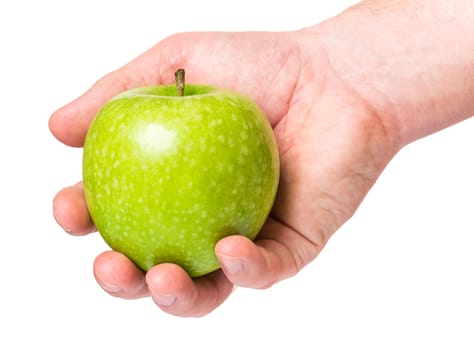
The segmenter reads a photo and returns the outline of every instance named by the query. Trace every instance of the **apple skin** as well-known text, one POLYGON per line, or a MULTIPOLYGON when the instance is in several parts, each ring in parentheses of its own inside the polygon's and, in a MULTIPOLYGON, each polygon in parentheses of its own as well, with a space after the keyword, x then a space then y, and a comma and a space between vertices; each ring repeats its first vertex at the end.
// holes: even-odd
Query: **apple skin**
POLYGON ((279 178, 279 159, 277 146, 270 123, 253 101, 235 92, 203 85, 187 85, 184 97, 176 96, 173 84, 128 90, 120 94, 104 105, 95 118, 86 137, 83 154, 83 178, 85 198, 92 220, 108 245, 127 256, 144 271, 159 263, 170 262, 181 266, 194 278, 220 268, 213 249, 218 240, 229 235, 243 235, 253 240, 268 217, 275 199, 279 178))

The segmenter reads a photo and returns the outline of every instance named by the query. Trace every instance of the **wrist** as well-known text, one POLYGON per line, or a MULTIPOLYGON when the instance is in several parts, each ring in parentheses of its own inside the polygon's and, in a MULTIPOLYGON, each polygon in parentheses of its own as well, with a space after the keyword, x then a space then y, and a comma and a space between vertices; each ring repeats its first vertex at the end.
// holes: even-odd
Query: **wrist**
POLYGON ((398 138, 403 145, 469 117, 474 114, 474 30, 472 26, 474 19, 474 11, 467 1, 413 1, 399 2, 385 1, 364 2, 309 30, 318 34, 327 52, 330 65, 345 83, 368 103, 386 124, 397 125, 398 138))

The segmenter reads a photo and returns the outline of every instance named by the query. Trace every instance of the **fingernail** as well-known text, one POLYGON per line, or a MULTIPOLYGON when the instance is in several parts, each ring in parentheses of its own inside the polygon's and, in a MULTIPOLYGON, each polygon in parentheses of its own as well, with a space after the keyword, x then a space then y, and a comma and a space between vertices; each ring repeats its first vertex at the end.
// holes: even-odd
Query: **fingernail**
POLYGON ((56 221, 57 222, 59 226, 61 226, 63 230, 67 233, 72 233, 72 231, 65 226, 61 221, 56 213, 56 211, 54 207, 53 208, 53 216, 56 221))
POLYGON ((235 258, 226 256, 221 256, 221 263, 224 270, 229 274, 238 274, 242 272, 243 268, 243 260, 239 258, 235 258))
POLYGON ((102 288, 108 292, 111 293, 116 293, 121 291, 123 289, 119 286, 113 285, 108 283, 104 283, 102 280, 101 284, 102 288))
POLYGON ((97 273, 94 270, 94 275, 97 281, 102 288, 107 292, 112 293, 116 293, 121 291, 122 289, 121 287, 104 281, 103 279, 99 277, 97 273))
POLYGON ((161 306, 169 306, 173 305, 176 301, 177 297, 175 295, 163 294, 157 294, 153 296, 153 299, 155 303, 161 306))

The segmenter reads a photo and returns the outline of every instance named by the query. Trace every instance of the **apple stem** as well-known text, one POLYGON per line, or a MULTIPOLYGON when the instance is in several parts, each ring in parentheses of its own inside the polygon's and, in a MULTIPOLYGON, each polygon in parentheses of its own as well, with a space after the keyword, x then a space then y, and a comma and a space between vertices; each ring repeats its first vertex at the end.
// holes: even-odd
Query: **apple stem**
POLYGON ((178 96, 182 96, 184 95, 185 79, 185 71, 182 67, 175 72, 176 88, 176 95, 178 96))

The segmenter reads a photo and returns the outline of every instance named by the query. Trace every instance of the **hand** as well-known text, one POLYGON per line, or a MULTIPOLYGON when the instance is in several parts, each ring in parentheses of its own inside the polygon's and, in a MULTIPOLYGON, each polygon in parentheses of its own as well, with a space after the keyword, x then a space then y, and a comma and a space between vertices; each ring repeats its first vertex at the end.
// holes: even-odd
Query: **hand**
MULTIPOLYGON (((194 316, 206 314, 218 306, 231 293, 234 285, 256 288, 265 288, 296 273, 316 257, 329 238, 353 213, 395 150, 386 134, 386 128, 362 98, 346 87, 332 69, 323 49, 313 40, 310 48, 299 39, 307 34, 300 32, 289 33, 197 33, 176 35, 162 42, 127 65, 101 79, 81 97, 54 113, 50 120, 50 128, 58 139, 71 146, 82 146, 89 125, 99 108, 111 97, 123 90, 139 86, 172 83, 176 67, 186 67, 188 81, 223 86, 237 90, 251 97, 261 106, 272 124, 278 142, 281 160, 281 182, 275 205, 271 215, 255 242, 239 236, 231 236, 220 241, 215 249, 223 270, 192 281, 178 265, 162 264, 151 269, 146 275, 124 256, 116 252, 105 252, 95 260, 94 273, 99 284, 112 295, 124 298, 135 298, 150 295, 163 310, 179 316, 194 316)), ((79 184, 60 191, 54 201, 54 213, 59 224, 71 234, 87 234, 94 230, 83 197, 82 188, 79 184)))
MULTIPOLYGON (((414 81, 398 79, 395 86, 377 71, 384 62, 376 49, 382 47, 376 42, 384 36, 376 36, 370 25, 359 27, 357 34, 365 39, 359 43, 371 44, 361 62, 360 54, 352 53, 353 43, 348 38, 351 33, 350 21, 360 24, 361 9, 354 9, 345 15, 346 23, 336 19, 307 30, 279 33, 186 33, 170 37, 120 69, 102 78, 86 93, 50 116, 50 129, 59 140, 68 145, 81 147, 91 121, 101 106, 110 98, 123 90, 139 86, 172 83, 176 68, 185 67, 189 82, 223 86, 242 92, 256 101, 264 111, 273 127, 280 151, 281 175, 279 191, 271 215, 254 243, 240 236, 225 237, 214 248, 222 269, 200 278, 192 280, 178 265, 162 264, 154 267, 145 274, 122 254, 111 251, 101 254, 94 263, 94 273, 99 284, 113 296, 131 299, 150 295, 159 307, 172 314, 182 316, 200 316, 212 311, 228 297, 234 285, 255 288, 265 288, 296 273, 316 257, 333 233, 352 215, 387 163, 405 143, 468 116, 460 112, 442 124, 438 118, 422 127, 412 129, 418 133, 408 132, 411 120, 403 120, 402 116, 410 114, 413 104, 396 104, 395 97, 404 102, 403 88, 417 86, 416 93, 408 96, 419 100, 429 115, 423 88, 413 74, 414 81)), ((84 200, 81 183, 61 190, 54 199, 54 215, 59 224, 69 233, 79 235, 94 231, 84 200)), ((440 117, 448 113, 437 104, 434 108, 440 117)), ((387 67, 393 57, 388 53, 387 67)))
MULTIPOLYGON (((139 86, 172 83, 176 67, 186 67, 188 81, 224 86, 247 94, 259 104, 267 115, 274 129, 281 157, 281 183, 273 211, 255 243, 237 235, 220 240, 215 249, 223 270, 195 280, 190 279, 180 267, 170 264, 162 264, 151 269, 146 275, 124 256, 116 252, 105 252, 97 258, 94 265, 95 278, 103 288, 113 295, 124 298, 134 298, 151 295, 158 305, 169 313, 184 316, 202 315, 214 309, 231 293, 234 285, 256 288, 265 288, 285 278, 293 275, 315 258, 335 230, 350 217, 385 165, 394 153, 394 146, 389 144, 384 126, 363 100, 344 85, 331 68, 323 49, 316 47, 309 49, 298 39, 306 35, 302 32, 288 33, 197 33, 176 35, 162 42, 127 65, 101 79, 85 94, 52 115, 49 125, 53 133, 63 143, 81 147, 89 125, 99 108, 112 96, 123 90, 139 86)), ((83 197, 82 188, 79 184, 60 191, 54 201, 54 213, 59 224, 72 234, 85 234, 94 230, 83 197)))

